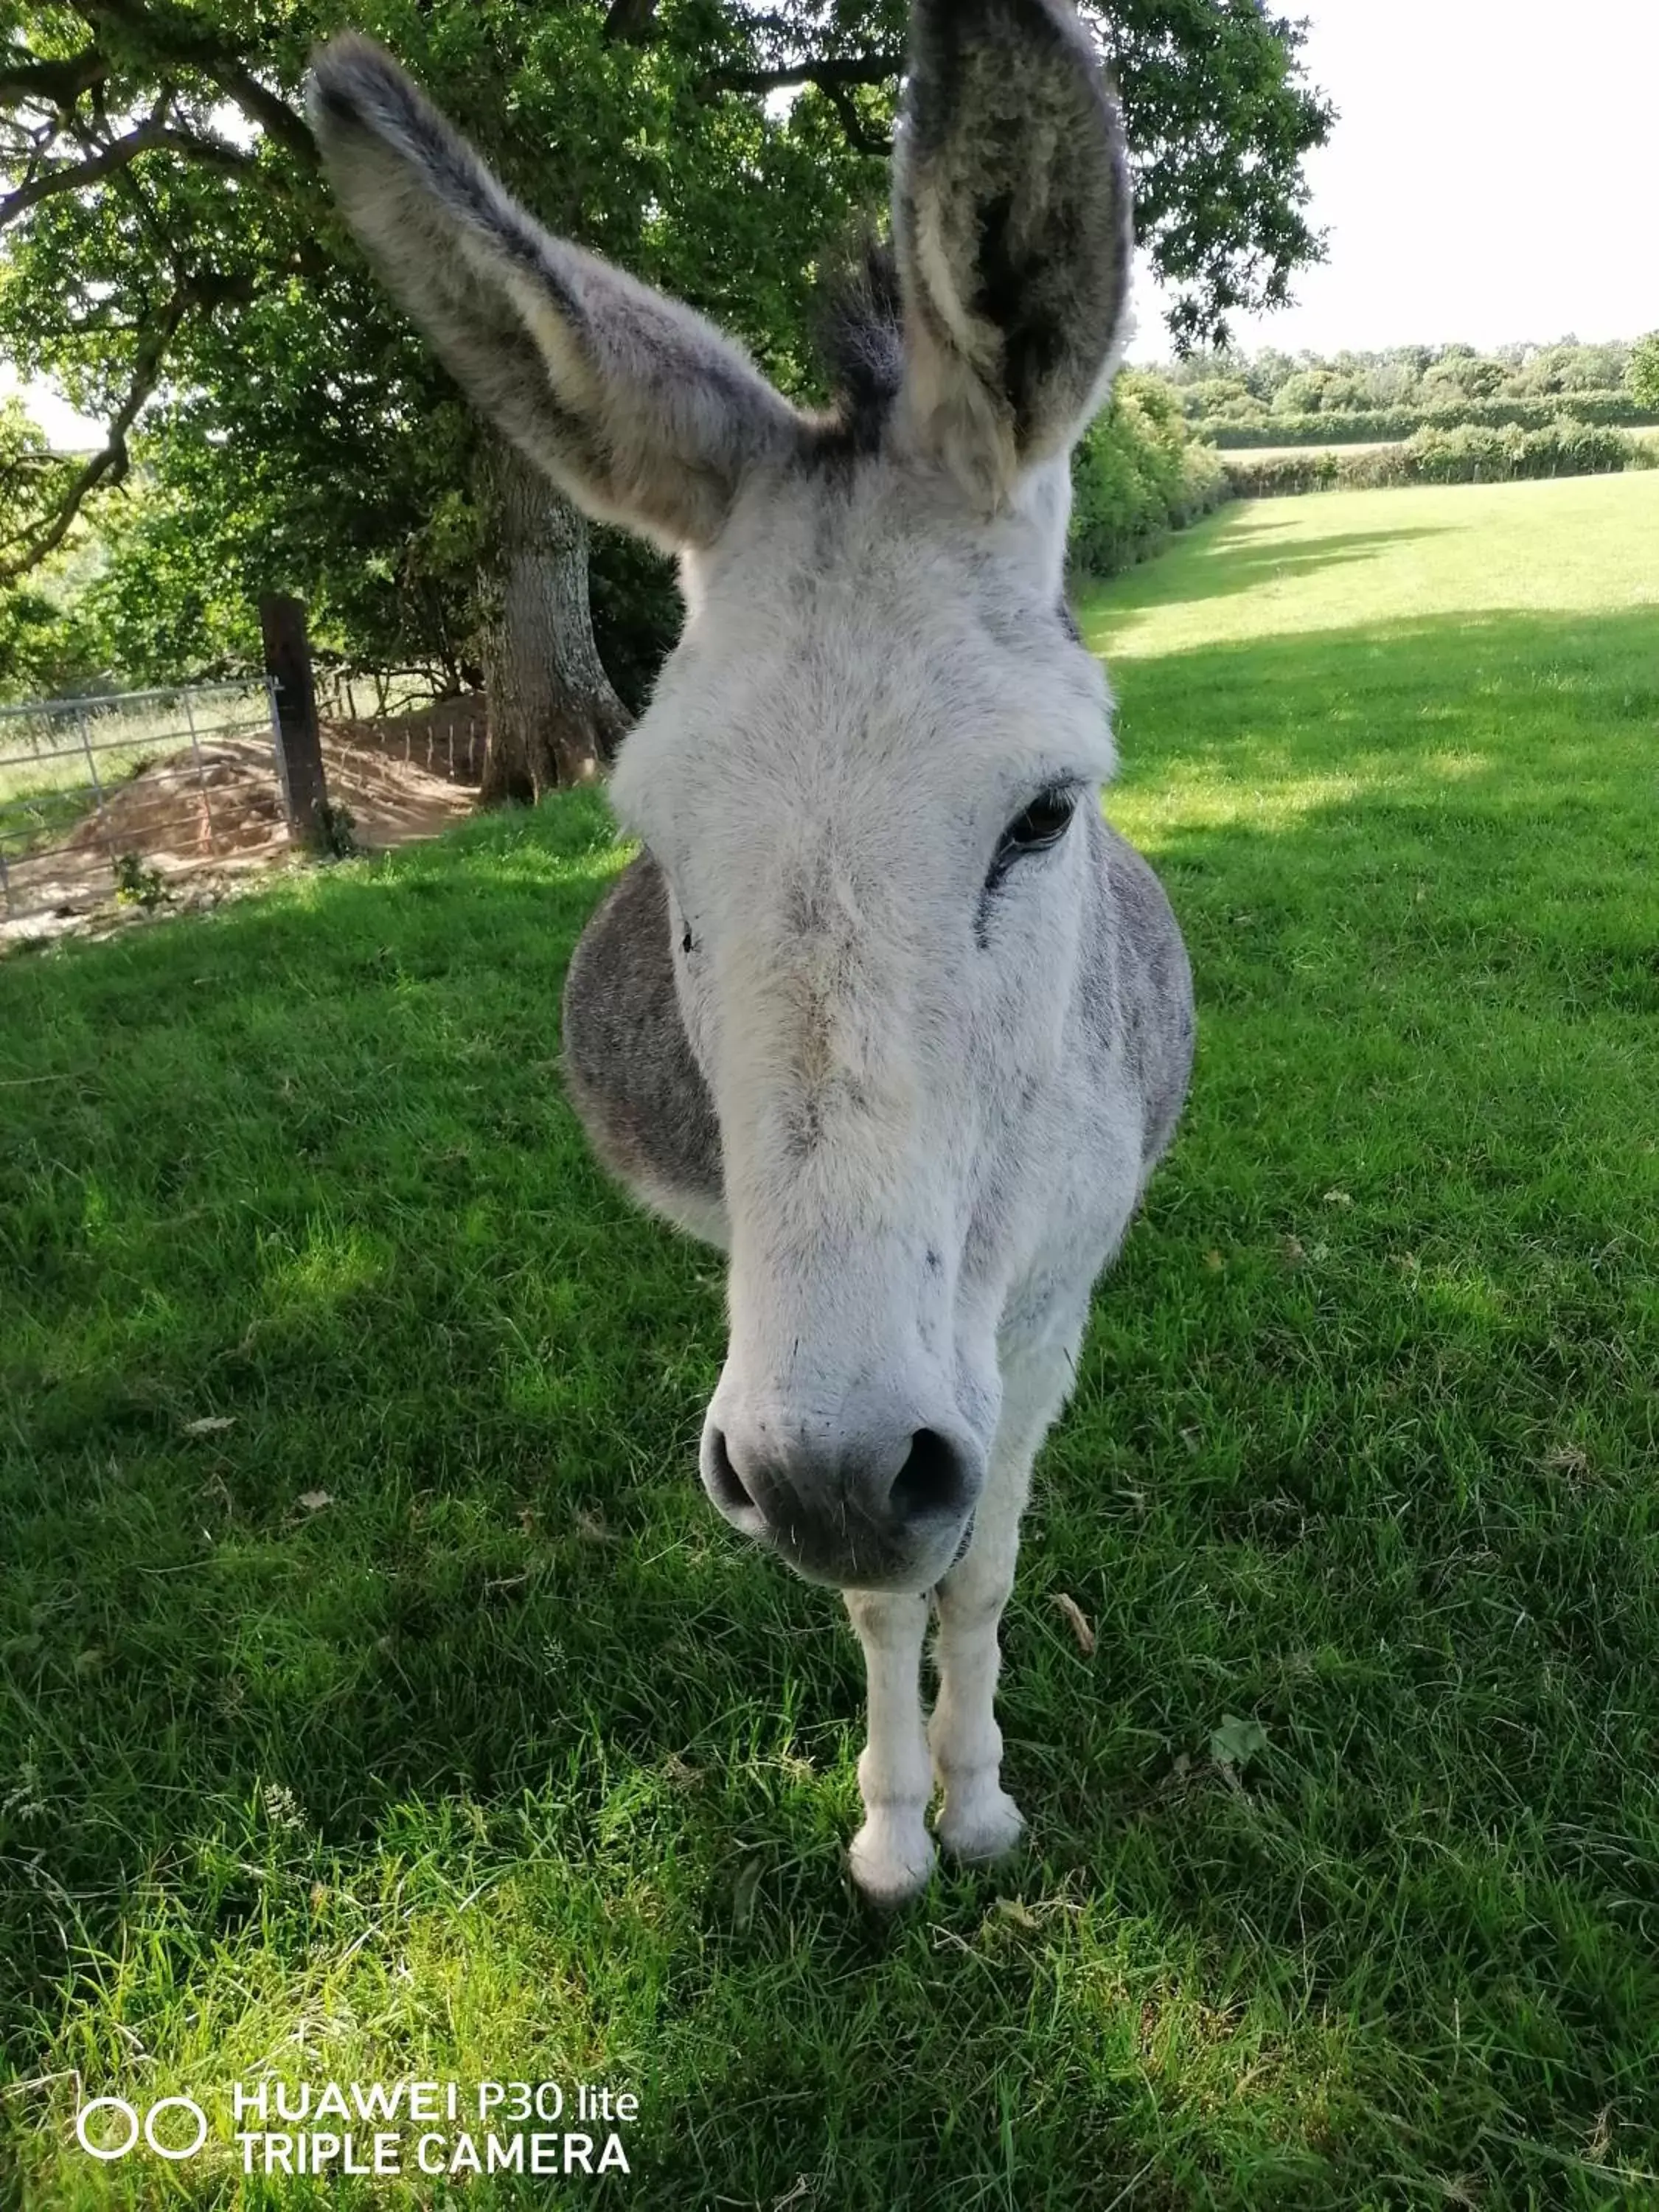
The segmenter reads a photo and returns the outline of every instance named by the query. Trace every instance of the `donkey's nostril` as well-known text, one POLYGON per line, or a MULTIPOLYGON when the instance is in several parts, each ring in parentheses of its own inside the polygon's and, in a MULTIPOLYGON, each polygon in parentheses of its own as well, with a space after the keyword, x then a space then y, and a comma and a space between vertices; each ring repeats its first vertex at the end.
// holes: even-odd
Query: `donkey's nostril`
POLYGON ((726 1510, 744 1509, 754 1510, 754 1501, 740 1479, 732 1462, 724 1431, 717 1427, 710 1429, 706 1466, 706 1480, 716 1504, 726 1510))
POLYGON ((938 1432, 924 1428, 913 1436, 908 1456, 892 1483, 889 1502, 896 1518, 904 1524, 934 1516, 953 1516, 967 1510, 972 1479, 961 1453, 938 1432))
POLYGON ((722 1517, 743 1535, 771 1545, 803 1573, 846 1587, 905 1587, 903 1577, 957 1538, 975 1501, 983 1471, 970 1443, 950 1442, 947 1432, 912 1429, 901 1419, 882 1427, 808 1422, 798 1415, 747 1419, 739 1407, 723 1420, 705 1422, 698 1463, 704 1491, 722 1517), (778 1449, 779 1437, 787 1436, 787 1450, 778 1449))

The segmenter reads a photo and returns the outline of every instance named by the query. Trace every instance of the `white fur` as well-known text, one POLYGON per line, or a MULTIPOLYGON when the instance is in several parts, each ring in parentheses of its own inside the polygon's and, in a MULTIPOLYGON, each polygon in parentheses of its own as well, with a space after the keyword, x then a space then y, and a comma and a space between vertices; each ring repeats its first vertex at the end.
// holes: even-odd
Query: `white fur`
POLYGON ((1099 665, 1062 636, 1049 595, 1066 513, 1052 478, 1030 484, 1011 515, 973 523, 927 477, 876 468, 831 508, 754 494, 715 552, 693 564, 692 617, 647 714, 625 743, 611 790, 618 816, 646 841, 670 879, 678 989, 685 1028, 720 1115, 732 1337, 710 1422, 857 1424, 863 1406, 892 1400, 913 1425, 963 1428, 988 1465, 969 1551, 953 1565, 959 1526, 915 1565, 908 1589, 848 1593, 870 1678, 870 1738, 859 1771, 867 1816, 852 1850, 854 1875, 872 1897, 893 1901, 924 1884, 933 1860, 923 1820, 936 1776, 945 1792, 939 1839, 964 1859, 993 1857, 1017 1841, 1021 1817, 1000 1784, 997 1625, 1009 1590, 1034 1455, 1067 1392, 1092 1279, 1121 1237, 1143 1181, 1140 1107, 1126 1085, 1115 1098, 1078 1055, 1077 1007, 1092 947, 1084 925, 1093 854, 1083 823, 1113 763, 1099 665), (981 887, 1003 827, 1047 783, 1082 783, 1081 816, 1056 851, 1015 865, 981 946, 971 934, 981 887), (929 1736, 922 1732, 918 1675, 929 1590, 937 1588, 940 1689, 929 1736), (788 1140, 805 1118, 821 1133, 805 1158, 788 1140))

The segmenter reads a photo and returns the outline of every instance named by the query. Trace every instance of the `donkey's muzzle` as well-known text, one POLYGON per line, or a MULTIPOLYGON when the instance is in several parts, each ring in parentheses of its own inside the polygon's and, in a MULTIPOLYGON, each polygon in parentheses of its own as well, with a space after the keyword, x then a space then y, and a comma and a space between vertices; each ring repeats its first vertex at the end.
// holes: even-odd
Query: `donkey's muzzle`
POLYGON ((982 1485, 985 1462, 975 1447, 933 1427, 896 1428, 885 1437, 866 1434, 843 1440, 789 1433, 786 1424, 763 1422, 723 1427, 711 1417, 705 1426, 701 1456, 702 1480, 718 1510, 741 1533, 767 1544, 805 1578, 842 1588, 920 1589, 929 1586, 955 1559, 982 1485))

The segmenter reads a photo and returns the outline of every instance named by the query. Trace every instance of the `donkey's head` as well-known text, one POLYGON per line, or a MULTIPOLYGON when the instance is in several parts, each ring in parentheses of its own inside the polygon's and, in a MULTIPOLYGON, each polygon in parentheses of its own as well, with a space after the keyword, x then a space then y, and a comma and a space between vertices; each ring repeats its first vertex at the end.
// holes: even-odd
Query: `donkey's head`
POLYGON ((1096 405, 1123 331, 1131 246, 1124 154, 1117 113, 1068 0, 917 0, 892 191, 896 283, 842 331, 839 410, 804 416, 699 317, 537 227, 380 51, 343 39, 318 59, 313 118, 338 195, 379 270, 473 398, 574 501, 678 550, 686 629, 616 768, 612 800, 665 874, 680 1011, 720 1123, 731 1260, 729 1352, 703 1435, 702 1480, 720 1511, 810 1576, 844 1585, 925 1588, 951 1563, 969 1526, 1000 1413, 998 1340, 1011 1297, 1044 1263, 1091 860, 1088 817, 1112 763, 1103 679, 1062 611, 1068 451, 1096 405))

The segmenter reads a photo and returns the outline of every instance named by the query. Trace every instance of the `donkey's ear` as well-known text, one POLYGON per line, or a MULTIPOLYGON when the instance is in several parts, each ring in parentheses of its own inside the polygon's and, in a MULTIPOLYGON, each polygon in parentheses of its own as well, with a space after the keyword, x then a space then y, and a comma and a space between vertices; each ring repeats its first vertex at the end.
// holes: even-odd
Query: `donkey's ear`
POLYGON ((316 52, 308 94, 309 118, 336 194, 378 273, 477 406, 589 514, 629 526, 672 547, 707 545, 721 530, 745 471, 791 449, 799 434, 796 416, 741 351, 698 316, 580 249, 544 234, 381 48, 348 34, 316 52))
POLYGON ((985 500, 999 502, 1021 470, 1067 447, 1088 421, 1124 338, 1133 238, 1125 142, 1118 108, 1070 0, 913 0, 908 84, 894 161, 894 230, 905 310, 904 416, 910 435, 985 500))

